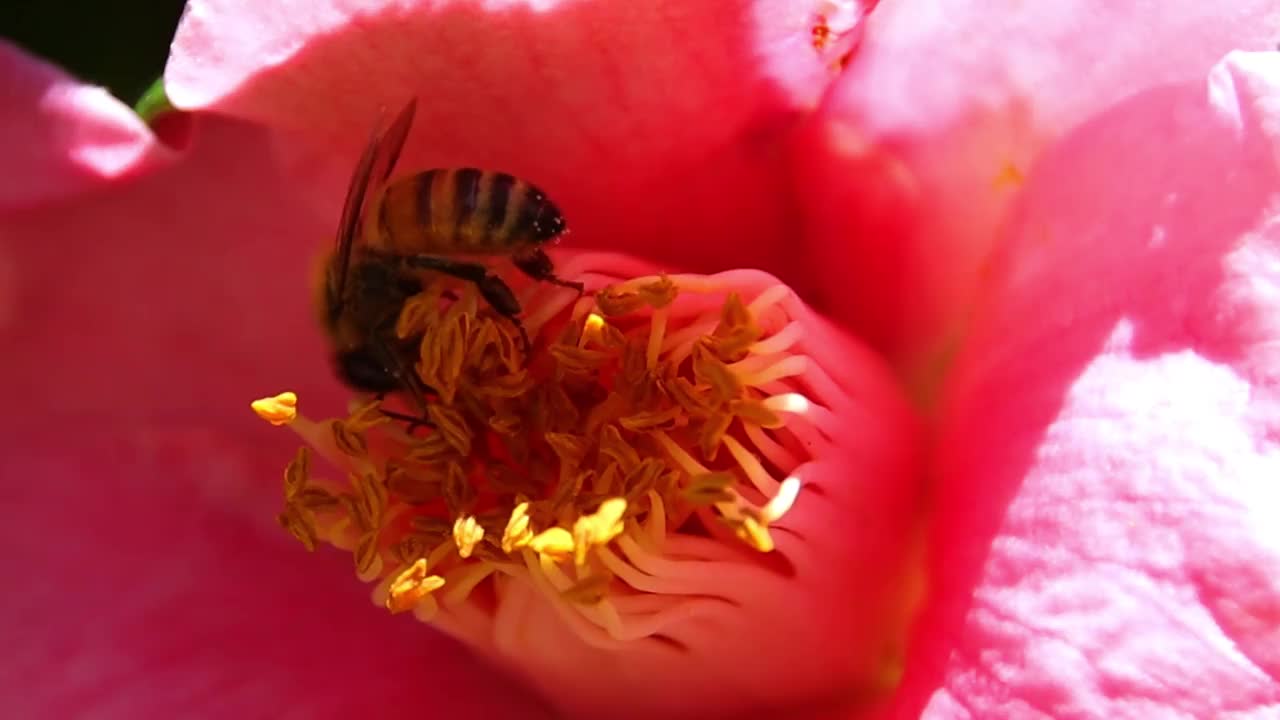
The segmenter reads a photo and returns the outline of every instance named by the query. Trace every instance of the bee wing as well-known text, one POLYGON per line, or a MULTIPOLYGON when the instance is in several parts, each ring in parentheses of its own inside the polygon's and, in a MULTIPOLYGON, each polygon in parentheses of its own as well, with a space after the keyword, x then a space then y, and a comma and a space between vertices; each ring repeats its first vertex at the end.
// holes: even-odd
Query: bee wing
POLYGON ((336 265, 334 275, 330 279, 335 301, 341 305, 351 257, 367 198, 370 181, 380 184, 388 178, 393 170, 404 145, 416 111, 416 98, 410 100, 384 132, 380 123, 376 126, 362 155, 354 170, 345 201, 337 235, 336 265))

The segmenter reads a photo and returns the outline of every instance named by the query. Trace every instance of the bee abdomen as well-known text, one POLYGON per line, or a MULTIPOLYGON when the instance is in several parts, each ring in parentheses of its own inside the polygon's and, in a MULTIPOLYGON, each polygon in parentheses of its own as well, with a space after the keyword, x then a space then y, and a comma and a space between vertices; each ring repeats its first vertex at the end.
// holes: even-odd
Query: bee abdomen
POLYGON ((379 224, 390 244, 404 251, 474 254, 504 254, 551 239, 563 232, 565 225, 560 212, 539 189, 510 174, 473 168, 428 170, 398 181, 387 188, 380 211, 379 224))

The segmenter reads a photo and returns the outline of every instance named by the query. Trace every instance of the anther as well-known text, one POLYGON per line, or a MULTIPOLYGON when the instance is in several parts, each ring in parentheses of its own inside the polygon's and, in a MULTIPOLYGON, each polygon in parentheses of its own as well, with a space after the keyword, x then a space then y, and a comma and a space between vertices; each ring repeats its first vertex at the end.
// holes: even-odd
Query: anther
POLYGON ((445 585, 445 581, 441 576, 427 574, 427 560, 419 558, 411 566, 400 573, 391 583, 386 601, 386 608, 393 613, 399 613, 414 609, 422 600, 445 585))
POLYGON ((295 393, 287 391, 274 396, 256 400, 251 403, 251 408, 257 415, 271 424, 277 426, 285 425, 294 421, 297 416, 297 397, 295 393))

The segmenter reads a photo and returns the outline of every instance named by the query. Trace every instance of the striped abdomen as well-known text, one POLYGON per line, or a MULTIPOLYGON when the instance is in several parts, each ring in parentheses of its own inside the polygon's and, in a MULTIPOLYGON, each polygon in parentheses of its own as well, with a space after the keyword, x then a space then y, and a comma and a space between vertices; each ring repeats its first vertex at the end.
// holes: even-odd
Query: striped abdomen
POLYGON ((537 188, 509 174, 468 168, 430 170, 398 179, 386 187, 375 198, 366 215, 366 239, 370 245, 402 253, 477 255, 509 254, 522 248, 551 240, 565 231, 565 222, 558 208, 537 188))

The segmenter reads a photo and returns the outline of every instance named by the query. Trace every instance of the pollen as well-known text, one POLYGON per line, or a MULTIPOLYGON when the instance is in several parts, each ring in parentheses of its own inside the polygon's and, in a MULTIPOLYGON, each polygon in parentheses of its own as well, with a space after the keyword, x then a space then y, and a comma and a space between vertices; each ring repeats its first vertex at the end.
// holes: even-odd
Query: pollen
POLYGON ((603 502, 595 513, 579 517, 575 522, 573 530, 573 540, 576 564, 580 567, 585 565, 588 551, 593 547, 607 545, 622 533, 624 529, 622 519, 627 506, 626 500, 622 498, 612 498, 603 502))
POLYGON ((500 547, 504 553, 512 554, 515 550, 529 546, 533 538, 533 534, 530 528, 530 520, 528 514, 529 502, 520 502, 513 510, 507 525, 504 530, 500 547))
POLYGON ((575 545, 573 535, 567 530, 561 527, 551 527, 530 538, 528 547, 538 554, 557 560, 573 556, 575 545))
POLYGON ((290 424, 297 416, 297 397, 295 393, 287 391, 274 396, 256 400, 251 403, 251 408, 259 417, 273 425, 278 426, 290 424))
POLYGON ((393 579, 385 605, 387 609, 393 613, 405 612, 413 609, 432 593, 445 585, 445 580, 438 575, 427 575, 427 561, 420 557, 411 566, 400 573, 393 579))
MULTIPOLYGON (((285 466, 280 525, 309 551, 327 545, 352 554, 356 576, 372 584, 373 602, 393 613, 405 613, 507 658, 523 643, 518 618, 556 627, 588 649, 647 647, 654 658, 702 645, 722 626, 705 617, 734 617, 763 599, 761 587, 787 588, 806 541, 793 519, 830 502, 809 493, 813 463, 837 443, 838 420, 849 402, 844 383, 833 379, 807 324, 808 312, 789 289, 763 273, 737 271, 714 276, 657 274, 629 278, 586 272, 587 295, 545 285, 528 286, 520 298, 533 351, 527 357, 516 324, 492 311, 467 282, 440 277, 404 305, 394 334, 419 354, 415 369, 428 395, 418 399, 358 397, 338 416, 314 421, 298 414, 293 392, 253 402, 253 410, 273 425, 288 425, 305 445, 285 466)), ((732 630, 751 653, 751 629, 732 630)))
POLYGON ((459 557, 466 559, 472 555, 476 547, 484 537, 484 530, 477 522, 475 516, 464 516, 458 518, 453 527, 453 538, 458 550, 459 557))

